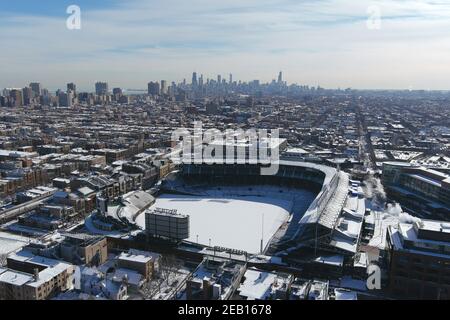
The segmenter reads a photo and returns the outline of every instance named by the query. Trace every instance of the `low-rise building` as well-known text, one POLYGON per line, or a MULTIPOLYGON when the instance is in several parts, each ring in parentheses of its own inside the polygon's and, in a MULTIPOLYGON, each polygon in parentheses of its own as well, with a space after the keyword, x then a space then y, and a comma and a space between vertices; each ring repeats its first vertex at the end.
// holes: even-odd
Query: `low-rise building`
POLYGON ((255 269, 249 269, 245 272, 243 282, 238 289, 239 295, 242 299, 249 300, 286 300, 289 298, 290 288, 294 279, 292 275, 288 274, 271 272, 260 271, 255 269))
POLYGON ((186 296, 188 300, 226 300, 230 298, 237 289, 245 271, 245 264, 227 260, 227 259, 207 257, 197 268, 193 273, 192 278, 186 282, 186 296))
POLYGON ((401 204, 417 212, 421 212, 441 219, 449 219, 450 211, 450 175, 439 171, 407 163, 393 162, 383 163, 383 183, 391 197, 398 200, 401 204))
POLYGON ((390 289, 394 295, 401 297, 427 299, 450 299, 450 224, 438 221, 426 220, 420 220, 411 224, 405 223, 401 223, 396 226, 390 226, 388 230, 388 241, 391 249, 390 274, 390 289))
POLYGON ((23 300, 44 300, 61 292, 71 289, 73 285, 74 266, 70 264, 57 260, 47 258, 40 256, 36 256, 26 250, 22 250, 16 254, 10 255, 7 260, 7 268, 0 269, 0 299, 23 300))
POLYGON ((123 252, 117 257, 117 264, 119 267, 136 271, 141 274, 144 278, 148 280, 152 278, 154 272, 158 272, 160 255, 155 253, 149 252, 130 249, 127 253, 123 252))
POLYGON ((108 257, 107 242, 106 238, 96 236, 81 234, 65 234, 65 239, 61 242, 60 249, 60 254, 63 259, 77 264, 96 265, 104 264, 108 257))

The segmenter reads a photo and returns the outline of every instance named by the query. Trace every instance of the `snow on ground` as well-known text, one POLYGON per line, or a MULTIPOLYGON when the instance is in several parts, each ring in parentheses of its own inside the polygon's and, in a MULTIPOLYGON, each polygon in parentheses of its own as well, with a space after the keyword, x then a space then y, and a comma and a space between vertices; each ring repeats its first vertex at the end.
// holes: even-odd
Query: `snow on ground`
MULTIPOLYGON (((263 234, 263 243, 264 249, 272 237, 284 222, 288 220, 293 202, 287 199, 253 196, 215 196, 203 197, 165 194, 156 199, 156 203, 149 209, 156 208, 177 209, 179 213, 190 215, 190 238, 187 240, 196 243, 198 238, 198 243, 205 245, 217 246, 247 251, 251 253, 260 253, 261 239, 263 234)), ((137 225, 145 228, 145 215, 141 214, 136 220, 137 225)))

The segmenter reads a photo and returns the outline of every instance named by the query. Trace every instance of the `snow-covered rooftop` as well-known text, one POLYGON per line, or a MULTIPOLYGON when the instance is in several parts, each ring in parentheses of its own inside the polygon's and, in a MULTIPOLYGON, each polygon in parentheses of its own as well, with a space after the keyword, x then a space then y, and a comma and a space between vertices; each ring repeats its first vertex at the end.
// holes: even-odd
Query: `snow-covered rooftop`
POLYGON ((275 273, 271 273, 263 271, 259 271, 254 269, 248 269, 244 275, 245 280, 239 288, 240 296, 245 297, 249 300, 265 300, 270 297, 275 287, 280 286, 279 282, 283 282, 283 279, 278 279, 278 277, 275 273))
POLYGON ((28 244, 31 240, 31 238, 26 237, 8 233, 6 232, 0 232, 0 254, 8 254, 14 251, 18 250, 28 244))
POLYGON ((356 292, 342 289, 336 289, 334 290, 335 296, 335 300, 357 300, 357 294, 356 292))

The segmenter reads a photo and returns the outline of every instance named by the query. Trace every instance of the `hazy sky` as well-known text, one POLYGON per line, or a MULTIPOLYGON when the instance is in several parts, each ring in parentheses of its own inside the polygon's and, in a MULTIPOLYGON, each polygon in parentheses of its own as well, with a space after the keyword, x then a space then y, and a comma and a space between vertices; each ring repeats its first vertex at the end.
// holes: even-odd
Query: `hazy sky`
POLYGON ((271 81, 281 69, 286 81, 332 88, 375 88, 450 89, 450 0, 243 0, 70 0, 18 0, 2 3, 0 11, 0 87, 23 87, 31 81, 38 81, 50 89, 63 88, 67 82, 76 82, 79 88, 92 90, 95 80, 108 80, 110 87, 119 86, 126 88, 145 88, 148 81, 165 79, 172 81, 190 80, 193 70, 211 79, 220 74, 228 78, 228 73, 233 73, 234 79, 271 81), (66 29, 67 7, 76 3, 81 9, 81 30, 66 29), (381 29, 371 29, 367 27, 370 6, 378 6, 381 12, 381 29))

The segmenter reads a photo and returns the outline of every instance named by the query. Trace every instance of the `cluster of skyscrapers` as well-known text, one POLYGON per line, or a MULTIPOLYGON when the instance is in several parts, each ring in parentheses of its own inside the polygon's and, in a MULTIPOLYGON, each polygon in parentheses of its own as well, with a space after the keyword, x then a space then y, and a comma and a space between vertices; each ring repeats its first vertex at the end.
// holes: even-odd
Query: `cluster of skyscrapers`
MULTIPOLYGON (((283 74, 280 72, 277 80, 273 80, 269 83, 262 83, 258 80, 254 80, 249 82, 235 81, 231 72, 227 79, 221 75, 217 75, 217 79, 204 78, 203 74, 199 75, 193 71, 191 83, 187 83, 186 79, 179 83, 172 82, 170 83, 166 80, 156 81, 152 81, 147 84, 147 94, 153 96, 164 96, 180 101, 184 101, 190 98, 201 98, 219 95, 223 96, 230 93, 240 93, 244 94, 269 92, 268 93, 286 92, 289 90, 305 89, 305 87, 294 85, 288 87, 287 83, 283 80, 283 74)), ((103 104, 113 102, 128 103, 129 99, 121 88, 114 88, 111 93, 108 82, 97 81, 94 86, 95 92, 78 91, 76 83, 68 83, 65 90, 58 89, 54 95, 47 89, 37 82, 33 82, 23 88, 5 88, 0 97, 0 106, 17 107, 31 105, 46 105, 64 107, 70 107, 78 103, 97 104, 103 104)))

